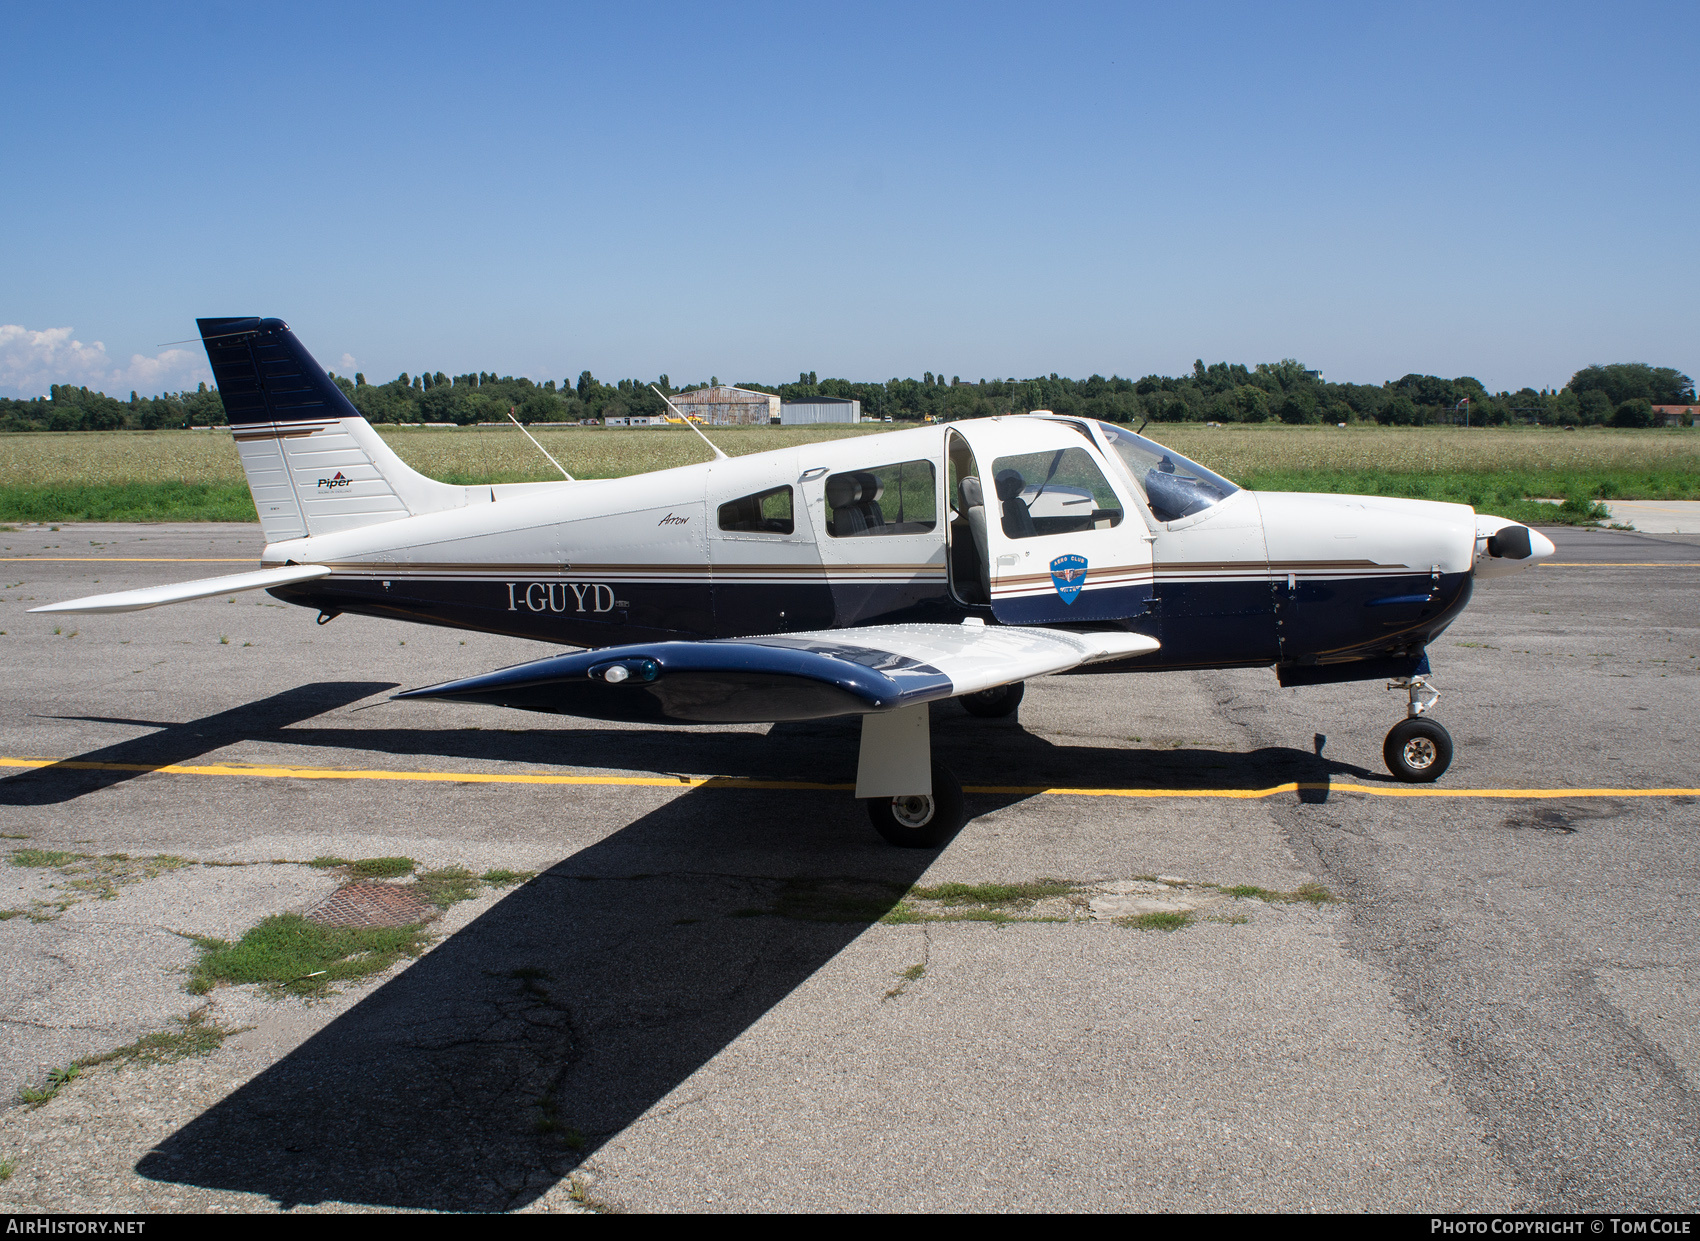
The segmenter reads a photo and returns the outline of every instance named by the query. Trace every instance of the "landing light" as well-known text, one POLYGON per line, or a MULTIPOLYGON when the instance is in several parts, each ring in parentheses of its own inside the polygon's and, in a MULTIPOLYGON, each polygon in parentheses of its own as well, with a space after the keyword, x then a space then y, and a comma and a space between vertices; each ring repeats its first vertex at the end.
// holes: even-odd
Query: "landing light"
POLYGON ((650 683, 656 679, 660 670, 657 662, 653 659, 642 658, 617 661, 596 665, 589 669, 587 674, 590 679, 602 681, 609 684, 618 684, 631 680, 650 683))

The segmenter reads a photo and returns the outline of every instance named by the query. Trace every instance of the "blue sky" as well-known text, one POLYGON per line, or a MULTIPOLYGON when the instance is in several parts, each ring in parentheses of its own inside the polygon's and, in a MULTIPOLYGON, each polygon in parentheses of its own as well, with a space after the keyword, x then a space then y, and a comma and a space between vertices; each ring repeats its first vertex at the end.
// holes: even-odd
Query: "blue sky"
POLYGON ((1700 5, 1491 4, 1411 6, 1223 4, 145 5, 9 5, 0 133, 0 395, 36 395, 56 381, 156 392, 209 377, 198 346, 160 347, 193 335, 196 316, 252 313, 286 318, 323 363, 381 381, 405 369, 576 376, 785 381, 803 370, 855 378, 1181 373, 1196 359, 1254 362, 1293 356, 1337 379, 1376 383, 1411 372, 1477 376, 1491 388, 1557 385, 1588 363, 1639 360, 1696 373, 1700 118, 1692 67, 1700 5))

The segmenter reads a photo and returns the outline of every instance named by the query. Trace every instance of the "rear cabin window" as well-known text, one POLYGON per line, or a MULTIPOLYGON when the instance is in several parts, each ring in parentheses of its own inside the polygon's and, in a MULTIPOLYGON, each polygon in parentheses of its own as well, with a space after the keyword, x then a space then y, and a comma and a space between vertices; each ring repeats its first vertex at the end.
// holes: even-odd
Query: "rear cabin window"
POLYGON ((718 527, 725 532, 790 535, 794 532, 792 487, 782 486, 721 504, 718 509, 718 527))
POLYGON ((935 470, 932 461, 920 460, 830 475, 825 482, 827 534, 840 538, 913 534, 934 531, 937 523, 937 495, 935 470))
POLYGON ((1121 504, 1090 453, 1081 448, 1064 448, 995 459, 993 467, 993 481, 1004 535, 1013 539, 1112 528, 1124 519, 1121 504))

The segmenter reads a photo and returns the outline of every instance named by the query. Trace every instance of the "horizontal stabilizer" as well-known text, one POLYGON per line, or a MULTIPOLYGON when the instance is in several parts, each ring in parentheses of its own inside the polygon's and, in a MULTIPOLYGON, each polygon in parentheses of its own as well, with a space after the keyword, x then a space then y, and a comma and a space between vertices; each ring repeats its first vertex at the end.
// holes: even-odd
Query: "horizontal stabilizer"
POLYGON ((396 697, 471 701, 588 718, 645 722, 738 723, 793 721, 892 710, 1063 671, 1091 663, 1151 653, 1160 647, 1154 638, 1122 632, 1086 633, 1023 627, 930 624, 887 626, 693 642, 679 641, 633 644, 547 658, 480 676, 402 693, 396 697))
POLYGON ((33 613, 117 613, 141 610, 162 605, 257 589, 262 589, 314 580, 329 576, 332 570, 322 566, 298 565, 94 596, 28 609, 33 613))

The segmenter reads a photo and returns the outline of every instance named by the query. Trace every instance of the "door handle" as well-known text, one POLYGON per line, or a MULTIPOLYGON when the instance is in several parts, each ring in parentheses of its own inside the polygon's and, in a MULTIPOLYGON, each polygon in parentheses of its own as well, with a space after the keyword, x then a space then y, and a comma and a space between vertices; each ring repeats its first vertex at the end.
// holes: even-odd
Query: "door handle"
POLYGON ((1003 554, 997 557, 997 563, 1000 567, 1007 566, 1012 566, 1018 563, 1019 557, 1014 554, 1003 554))

